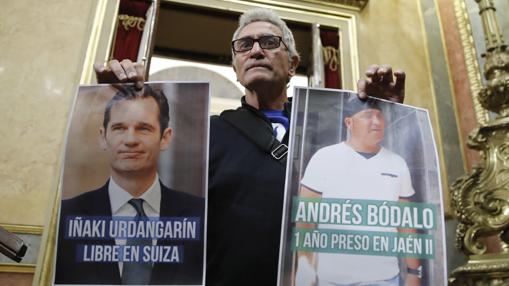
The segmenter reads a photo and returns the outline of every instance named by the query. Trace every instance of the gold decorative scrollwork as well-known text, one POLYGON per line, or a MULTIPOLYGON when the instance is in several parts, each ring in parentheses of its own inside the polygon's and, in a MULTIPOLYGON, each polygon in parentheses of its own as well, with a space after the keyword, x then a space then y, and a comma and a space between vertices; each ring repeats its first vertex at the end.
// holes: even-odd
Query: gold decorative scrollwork
POLYGON ((328 66, 331 71, 337 71, 339 63, 339 50, 332 46, 325 46, 323 47, 322 48, 322 52, 324 60, 324 64, 328 66))
POLYGON ((130 29, 135 28, 139 30, 139 31, 143 31, 145 23, 145 19, 141 17, 138 17, 125 14, 121 14, 118 16, 119 22, 119 24, 121 24, 127 32, 130 29))
POLYGON ((484 169, 476 167, 470 175, 467 174, 457 179, 451 187, 452 193, 452 204, 459 222, 456 232, 456 247, 465 252, 479 254, 483 253, 486 248, 481 242, 477 240, 478 227, 474 227, 477 215, 477 211, 471 207, 471 203, 472 199, 471 196, 479 181, 479 178, 484 169))
POLYGON ((477 286, 500 286, 509 285, 509 279, 506 274, 509 270, 509 264, 507 255, 503 254, 496 254, 494 255, 474 255, 470 261, 465 265, 459 267, 454 270, 449 281, 449 285, 454 286, 474 285, 477 286))
POLYGON ((483 145, 486 143, 487 139, 484 134, 483 134, 479 132, 479 128, 476 128, 470 133, 468 137, 467 144, 471 149, 477 150, 481 150, 483 145))
POLYGON ((506 143, 501 144, 499 147, 499 151, 497 155, 499 160, 500 160, 503 162, 509 163, 509 143, 506 142, 506 143))
MULTIPOLYGON (((509 118, 503 118, 493 121, 489 124, 476 129, 470 134, 468 144, 471 148, 480 150, 483 158, 483 165, 474 169, 472 173, 460 177, 452 186, 453 204, 459 223, 457 230, 457 246, 467 254, 482 254, 486 253, 486 246, 478 239, 483 236, 501 233, 509 228, 509 142, 506 142, 509 135, 509 118)), ((507 247, 501 241, 502 248, 507 247)))

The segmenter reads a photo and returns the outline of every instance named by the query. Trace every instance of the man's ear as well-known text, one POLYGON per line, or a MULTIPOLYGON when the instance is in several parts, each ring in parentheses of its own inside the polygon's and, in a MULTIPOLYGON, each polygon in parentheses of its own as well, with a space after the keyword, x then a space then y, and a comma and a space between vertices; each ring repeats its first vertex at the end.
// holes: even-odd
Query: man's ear
POLYGON ((346 129, 351 129, 353 122, 352 118, 350 117, 346 117, 344 120, 345 126, 348 128, 346 129))
POLYGON ((106 136, 106 129, 105 131, 104 127, 101 127, 99 131, 100 135, 99 141, 100 147, 101 149, 105 150, 107 149, 106 136))
POLYGON ((166 128, 162 134, 160 142, 160 151, 165 150, 167 149, 171 139, 172 135, 172 130, 169 126, 168 128, 166 128))
POLYGON ((236 56, 233 56, 232 59, 232 64, 231 64, 234 71, 236 75, 236 80, 239 81, 237 74, 237 71, 236 70, 234 58, 236 56))
POLYGON ((288 73, 289 77, 293 77, 296 73, 296 70, 299 64, 300 60, 298 56, 293 56, 290 60, 290 66, 289 71, 288 73))

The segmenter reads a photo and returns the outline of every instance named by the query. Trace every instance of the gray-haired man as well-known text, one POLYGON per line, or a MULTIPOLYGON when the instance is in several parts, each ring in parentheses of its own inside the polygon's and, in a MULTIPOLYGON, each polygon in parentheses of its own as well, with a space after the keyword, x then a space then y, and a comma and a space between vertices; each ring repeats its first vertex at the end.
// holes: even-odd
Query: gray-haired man
MULTIPOLYGON (((226 111, 220 116, 211 118, 210 139, 208 221, 207 233, 207 285, 276 285, 285 174, 285 166, 279 158, 283 157, 279 143, 287 143, 289 130, 280 131, 277 141, 259 142, 259 138, 272 138, 273 123, 278 123, 288 129, 290 106, 286 91, 288 82, 295 74, 300 60, 291 31, 274 11, 266 9, 254 9, 245 12, 241 17, 232 42, 232 64, 238 80, 245 88, 245 95, 242 99, 242 106, 236 110, 226 111)), ((367 79, 360 80, 358 84, 360 97, 365 98, 370 94, 397 101, 403 101, 405 75, 401 71, 395 72, 396 82, 394 82, 392 69, 388 66, 374 66, 366 72, 367 79)), ((134 81, 139 86, 144 79, 142 65, 125 60, 120 62, 113 60, 106 66, 96 65, 98 81, 110 83, 112 78, 122 81, 134 81)))

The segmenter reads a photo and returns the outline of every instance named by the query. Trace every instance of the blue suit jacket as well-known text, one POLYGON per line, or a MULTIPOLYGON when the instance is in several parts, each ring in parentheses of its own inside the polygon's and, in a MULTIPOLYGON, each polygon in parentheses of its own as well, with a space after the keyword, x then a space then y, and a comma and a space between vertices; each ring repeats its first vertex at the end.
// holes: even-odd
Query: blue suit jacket
MULTIPOLYGON (((91 263, 77 262, 76 249, 77 244, 92 244, 115 245, 114 239, 64 239, 65 223, 65 217, 70 215, 75 216, 112 216, 108 191, 108 182, 102 188, 85 193, 74 198, 62 201, 62 206, 61 210, 55 279, 55 284, 121 284, 121 279, 117 262, 91 263)), ((182 263, 154 263, 150 284, 178 285, 201 284, 203 277, 203 256, 204 232, 203 228, 204 214, 204 199, 169 189, 161 183, 161 194, 160 217, 200 217, 200 239, 195 241, 180 241, 162 240, 158 241, 158 245, 182 245, 184 250, 184 259, 182 263)))

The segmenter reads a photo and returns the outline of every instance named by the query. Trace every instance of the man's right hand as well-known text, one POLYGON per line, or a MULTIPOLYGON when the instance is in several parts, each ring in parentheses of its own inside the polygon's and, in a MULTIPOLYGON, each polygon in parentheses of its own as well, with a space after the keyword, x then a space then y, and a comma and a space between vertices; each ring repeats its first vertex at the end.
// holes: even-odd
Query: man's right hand
POLYGON ((136 87, 140 89, 143 88, 145 73, 145 67, 140 63, 134 63, 127 59, 120 61, 114 59, 106 63, 106 65, 100 64, 94 64, 94 70, 95 70, 98 83, 121 83, 130 82, 135 83, 136 87))

